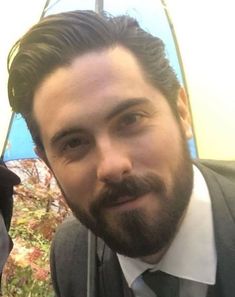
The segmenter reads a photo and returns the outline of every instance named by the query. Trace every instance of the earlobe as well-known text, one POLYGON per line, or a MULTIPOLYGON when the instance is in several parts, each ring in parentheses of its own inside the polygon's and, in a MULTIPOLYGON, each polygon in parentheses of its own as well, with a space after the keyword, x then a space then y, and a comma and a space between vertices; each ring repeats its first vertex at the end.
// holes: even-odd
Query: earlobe
POLYGON ((182 88, 180 88, 178 95, 177 106, 179 117, 180 122, 183 130, 187 139, 189 139, 193 137, 191 122, 191 118, 188 101, 188 98, 184 89, 182 88))

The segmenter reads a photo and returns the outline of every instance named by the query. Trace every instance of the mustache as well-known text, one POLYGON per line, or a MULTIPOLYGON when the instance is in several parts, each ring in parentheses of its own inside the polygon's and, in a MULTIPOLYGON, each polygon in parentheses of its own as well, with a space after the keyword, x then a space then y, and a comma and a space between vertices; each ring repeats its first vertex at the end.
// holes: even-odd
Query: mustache
POLYGON ((166 189, 165 183, 155 174, 149 173, 143 176, 127 176, 119 182, 110 182, 106 184, 106 185, 95 198, 93 203, 91 206, 91 213, 95 214, 99 210, 113 205, 118 202, 120 197, 128 196, 134 199, 138 197, 146 194, 150 192, 156 192, 154 193, 164 192, 166 189))

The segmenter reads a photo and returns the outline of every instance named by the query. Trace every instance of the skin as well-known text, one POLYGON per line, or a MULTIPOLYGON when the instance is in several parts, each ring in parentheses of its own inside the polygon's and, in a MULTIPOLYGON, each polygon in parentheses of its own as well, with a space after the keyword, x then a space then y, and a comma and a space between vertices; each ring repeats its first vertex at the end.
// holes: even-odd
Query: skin
MULTIPOLYGON (((45 151, 37 151, 40 157, 46 162, 53 172, 69 205, 82 222, 84 217, 89 220, 91 229, 96 228, 99 224, 92 210, 92 206, 100 199, 99 194, 111 183, 118 183, 128 176, 137 176, 142 177, 149 173, 157 176, 164 186, 164 192, 150 192, 134 198, 129 195, 122 195, 102 209, 102 219, 121 241, 129 240, 121 222, 131 214, 137 214, 142 217, 146 226, 156 224, 156 218, 161 217, 165 206, 174 202, 173 188, 176 183, 176 178, 183 169, 185 139, 191 137, 190 118, 185 94, 183 89, 179 89, 177 104, 179 119, 174 116, 164 96, 147 81, 135 57, 126 49, 119 46, 98 52, 90 52, 74 59, 69 66, 59 68, 45 78, 35 92, 33 110, 37 122, 39 127, 45 151)), ((156 263, 158 256, 164 248, 159 249, 152 255, 139 255, 147 261, 156 263)))

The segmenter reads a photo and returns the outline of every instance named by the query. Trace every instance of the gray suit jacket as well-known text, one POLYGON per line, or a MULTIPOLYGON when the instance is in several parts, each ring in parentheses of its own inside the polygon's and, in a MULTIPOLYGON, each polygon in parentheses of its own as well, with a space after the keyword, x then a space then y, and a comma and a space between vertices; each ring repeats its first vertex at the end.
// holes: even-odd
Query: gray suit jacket
MULTIPOLYGON (((233 297, 235 294, 235 162, 207 161, 194 162, 201 171, 207 183, 212 202, 213 217, 214 221, 216 245, 218 260, 216 285, 209 288, 208 297, 233 297)), ((53 240, 51 252, 51 270, 53 283, 57 297, 86 297, 87 265, 87 230, 75 218, 70 218, 59 227, 53 240)), ((96 276, 95 280, 97 285, 96 296, 103 297, 130 297, 132 294, 127 285, 124 278, 118 261, 114 252, 109 249, 102 240, 98 239, 97 255, 96 276)))

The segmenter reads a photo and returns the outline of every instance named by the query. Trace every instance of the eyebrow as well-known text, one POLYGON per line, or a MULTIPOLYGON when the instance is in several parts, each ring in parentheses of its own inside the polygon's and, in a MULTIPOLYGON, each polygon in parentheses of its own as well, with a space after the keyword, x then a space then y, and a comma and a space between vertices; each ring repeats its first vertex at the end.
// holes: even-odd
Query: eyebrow
MULTIPOLYGON (((141 98, 131 98, 120 103, 111 110, 105 118, 105 120, 109 120, 121 113, 125 110, 131 107, 143 104, 148 104, 150 103, 148 99, 143 97, 139 97, 141 98)), ((62 138, 70 134, 77 133, 83 133, 84 131, 84 129, 77 127, 70 127, 70 128, 59 131, 51 138, 50 143, 51 146, 55 146, 62 138)))
POLYGON ((148 104, 150 103, 148 99, 143 97, 139 97, 141 98, 133 98, 126 100, 125 101, 120 103, 112 109, 112 111, 104 118, 107 120, 109 120, 114 117, 121 113, 125 110, 131 107, 142 104, 148 104))

